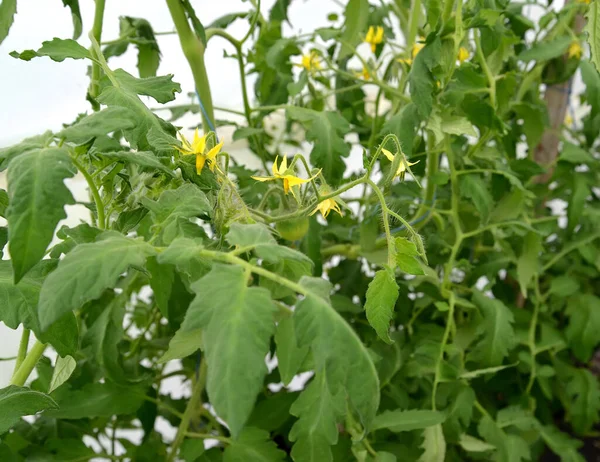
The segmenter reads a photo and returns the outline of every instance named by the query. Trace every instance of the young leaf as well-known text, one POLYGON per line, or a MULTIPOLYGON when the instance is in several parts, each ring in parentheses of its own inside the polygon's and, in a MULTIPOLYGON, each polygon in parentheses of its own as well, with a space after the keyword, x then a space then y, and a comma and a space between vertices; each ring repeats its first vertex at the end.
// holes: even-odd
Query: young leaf
POLYGON ((75 40, 81 36, 82 30, 82 19, 78 0, 62 0, 64 6, 70 8, 72 17, 73 27, 73 39, 75 40))
POLYGON ((16 0, 3 0, 0 4, 0 45, 7 36, 11 26, 12 26, 14 19, 14 15, 17 11, 16 0))
POLYGON ((586 15, 587 21, 584 31, 587 32, 587 40, 590 46, 591 56, 591 61, 600 73, 600 8, 597 1, 592 1, 589 5, 588 15, 586 15))
POLYGON ((278 449, 276 443, 271 440, 269 432, 256 428, 248 427, 241 432, 240 437, 230 443, 224 451, 223 458, 223 462, 246 462, 250 461, 257 462, 275 462, 285 460, 286 454, 282 451, 278 449))
POLYGON ((394 343, 389 335, 390 323, 393 317, 395 304, 398 297, 399 289, 395 279, 393 269, 385 268, 376 273, 373 279, 369 284, 366 296, 365 310, 367 319, 378 335, 383 341, 389 344, 394 343))
POLYGON ((64 357, 59 356, 56 361, 55 366, 49 388, 48 393, 51 393, 68 380, 71 375, 76 367, 76 362, 74 358, 68 355, 64 357))
POLYGON ((108 231, 98 237, 97 242, 79 245, 60 262, 56 270, 47 277, 42 287, 38 308, 41 327, 45 329, 64 314, 79 308, 85 303, 99 297, 105 289, 114 287, 119 277, 131 266, 143 266, 147 257, 155 254, 155 249, 144 241, 128 238, 116 232, 108 231))
POLYGON ((442 429, 442 426, 440 424, 427 427, 424 431, 424 440, 421 446, 424 450, 424 452, 418 460, 418 462, 444 462, 446 454, 446 443, 442 429))
POLYGON ((74 176, 76 171, 70 160, 66 148, 49 148, 48 149, 36 150, 23 154, 13 160, 9 165, 7 177, 8 185, 8 193, 10 204, 7 210, 7 217, 9 229, 9 246, 14 272, 15 282, 19 281, 30 269, 42 259, 53 237, 55 229, 59 221, 67 216, 63 206, 75 203, 71 193, 64 183, 64 179, 74 176))
POLYGON ((274 316, 275 308, 266 289, 247 286, 247 276, 241 267, 215 264, 210 272, 191 286, 196 295, 174 340, 190 332, 196 332, 202 328, 202 339, 196 335, 187 337, 188 351, 198 349, 202 344, 208 363, 207 393, 219 416, 227 422, 235 438, 239 435, 252 410, 257 395, 262 388, 263 380, 267 370, 264 359, 269 350, 271 336, 275 331, 274 316))
POLYGON ((286 114, 291 119, 300 122, 306 130, 306 140, 314 142, 310 156, 310 160, 313 165, 322 169, 323 174, 329 183, 335 184, 339 183, 346 168, 343 158, 347 157, 350 152, 350 147, 344 140, 344 136, 350 129, 348 122, 338 113, 329 111, 321 112, 305 108, 295 107, 287 107, 286 114))
POLYGON ((4 433, 17 423, 22 416, 31 415, 44 410, 58 408, 56 402, 49 396, 45 394, 28 388, 11 385, 0 390, 0 434, 4 433))
POLYGON ((570 346, 575 356, 582 362, 587 362, 592 355, 596 347, 600 342, 600 299, 590 294, 585 294, 570 300, 568 305, 567 312, 569 316, 569 323, 565 332, 570 346))
POLYGON ((517 263, 517 269, 518 279, 523 297, 527 298, 527 288, 532 279, 539 271, 539 255, 542 250, 542 244, 540 235, 533 232, 529 232, 524 237, 522 250, 517 263))
POLYGON ((499 366, 504 358, 516 343, 516 340, 513 327, 514 318, 511 312, 501 301, 489 298, 479 292, 474 292, 473 297, 473 301, 481 311, 483 316, 483 320, 476 331, 480 336, 478 343, 473 347, 468 359, 479 363, 485 366, 499 366))
POLYGON ((282 320, 278 323, 275 335, 275 340, 277 348, 276 353, 278 361, 278 368, 282 381, 285 385, 289 384, 295 375, 299 372, 300 368, 308 353, 308 346, 298 347, 294 325, 294 318, 290 317, 282 320))
POLYGON ((82 46, 74 40, 70 39, 63 39, 55 38, 50 41, 46 41, 42 42, 42 47, 36 51, 30 50, 26 50, 21 53, 14 51, 10 53, 12 57, 28 61, 35 57, 49 56, 53 61, 61 62, 68 58, 75 59, 93 59, 90 51, 82 46))
POLYGON ((440 424, 444 422, 446 418, 445 414, 438 411, 413 409, 415 410, 404 410, 386 411, 376 417, 373 422, 372 430, 376 430, 386 428, 396 433, 422 429, 440 424))

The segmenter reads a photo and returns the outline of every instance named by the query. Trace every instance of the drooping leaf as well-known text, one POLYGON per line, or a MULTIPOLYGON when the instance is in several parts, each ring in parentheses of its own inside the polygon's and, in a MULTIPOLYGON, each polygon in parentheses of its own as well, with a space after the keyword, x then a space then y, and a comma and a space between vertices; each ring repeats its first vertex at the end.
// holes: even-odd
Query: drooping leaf
POLYGON ((532 279, 539 271, 539 254, 542 250, 542 244, 540 235, 533 232, 529 232, 524 237, 522 250, 517 262, 517 271, 521 292, 526 299, 527 295, 527 288, 532 279))
POLYGON ((55 229, 59 221, 67 216, 63 206, 75 203, 71 193, 64 183, 64 179, 74 176, 76 171, 70 160, 65 148, 49 148, 25 153, 14 159, 9 165, 7 177, 8 185, 8 193, 10 204, 7 210, 7 217, 9 228, 9 250, 11 255, 16 283, 36 264, 42 259, 53 237, 55 229))
POLYGON ((238 438, 228 445, 224 452, 223 457, 223 462, 246 462, 250 461, 261 462, 277 462, 285 459, 286 454, 278 448, 275 442, 271 441, 269 432, 256 428, 249 427, 244 429, 238 438))
POLYGON ((372 429, 375 430, 386 428, 393 432, 402 432, 423 429, 443 423, 446 417, 443 413, 438 411, 414 409, 415 410, 404 410, 386 411, 378 415, 373 422, 372 429))
POLYGON ((75 59, 93 59, 90 51, 82 46, 74 40, 70 39, 63 39, 55 38, 50 41, 46 41, 42 42, 42 47, 36 51, 30 50, 26 50, 20 53, 14 51, 10 53, 12 57, 28 61, 35 57, 49 56, 53 61, 61 62, 68 58, 75 59))
POLYGON ((80 245, 66 256, 59 264, 56 270, 49 275, 44 282, 41 290, 38 310, 41 326, 45 329, 64 314, 79 308, 85 303, 100 297, 104 290, 114 286, 122 273, 132 266, 142 267, 147 257, 152 256, 155 252, 154 248, 144 241, 128 238, 117 232, 107 231, 98 237, 94 243, 80 245))
POLYGON ((306 140, 314 142, 310 157, 311 164, 321 169, 327 181, 333 184, 339 183, 345 170, 344 158, 350 154, 350 147, 344 140, 344 136, 350 129, 348 122, 338 113, 328 111, 320 112, 306 108, 294 107, 288 107, 286 113, 288 117, 301 123, 306 130, 306 140))
POLYGON ((516 340, 513 327, 514 318, 510 310, 499 300, 489 298, 479 292, 474 292, 473 297, 473 301, 481 311, 483 319, 477 330, 479 336, 479 340, 472 350, 468 358, 485 366, 496 366, 500 365, 511 349, 515 346, 516 340))
POLYGON ((0 390, 0 434, 4 433, 12 427, 22 416, 34 414, 38 412, 50 409, 54 409, 58 407, 55 401, 49 396, 43 393, 29 389, 29 388, 12 385, 0 390))
POLYGON ((82 30, 82 19, 78 0, 62 0, 64 6, 70 8, 72 17, 73 27, 73 39, 75 40, 81 36, 82 30))
POLYGON ((593 354, 595 348, 600 342, 600 299, 590 294, 586 294, 573 298, 569 302, 567 312, 569 316, 569 323, 565 332, 570 346, 574 354, 580 361, 587 362, 593 354))
POLYGON ((12 26, 14 19, 14 15, 17 11, 16 0, 3 0, 0 4, 0 45, 7 36, 11 26, 12 26))
POLYGON ((56 360, 55 366, 49 388, 47 393, 51 393, 69 379, 76 367, 76 362, 74 358, 68 355, 64 357, 59 356, 56 360))
POLYGON ((586 15, 587 21, 584 30, 587 34, 587 40, 590 46, 591 56, 591 61, 595 66, 597 71, 600 72, 600 9, 597 2, 593 1, 589 5, 588 15, 586 15))
POLYGON ((215 264, 208 274, 194 283, 192 288, 196 295, 178 332, 172 342, 176 342, 179 337, 186 336, 189 349, 193 350, 202 347, 206 355, 208 366, 207 391, 211 402, 219 416, 225 420, 236 438, 239 435, 253 408, 256 396, 262 387, 263 380, 267 371, 264 359, 269 350, 270 338, 275 331, 274 316, 275 308, 266 289, 247 286, 247 276, 241 267, 215 264), (196 332, 202 328, 202 339, 198 335, 187 337, 186 333, 196 332))
POLYGON ((290 317, 279 321, 275 335, 275 340, 277 348, 276 351, 278 362, 278 368, 282 381, 285 385, 289 384, 295 375, 299 372, 300 368, 308 353, 308 346, 298 347, 294 325, 294 318, 290 317))
POLYGON ((393 269, 385 268, 378 271, 369 285, 366 295, 365 312, 369 322, 383 341, 389 344, 394 343, 389 335, 390 323, 393 317, 395 304, 398 297, 399 289, 395 279, 393 269))
POLYGON ((299 346, 310 345, 318 372, 326 369, 329 380, 333 381, 331 385, 337 393, 337 386, 344 388, 347 396, 360 419, 363 426, 368 430, 379 404, 378 379, 376 370, 367 350, 353 330, 331 306, 329 300, 330 284, 322 279, 303 277, 299 283, 309 290, 307 296, 297 304, 294 314, 294 319, 299 346))

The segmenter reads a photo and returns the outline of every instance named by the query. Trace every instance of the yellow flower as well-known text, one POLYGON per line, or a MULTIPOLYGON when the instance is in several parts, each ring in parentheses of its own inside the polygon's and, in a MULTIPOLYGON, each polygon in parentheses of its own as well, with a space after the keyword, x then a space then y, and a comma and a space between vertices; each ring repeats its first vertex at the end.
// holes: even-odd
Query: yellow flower
POLYGON ((579 42, 580 41, 573 41, 570 45, 568 49, 568 57, 571 58, 577 58, 577 59, 581 57, 583 50, 579 42))
POLYGON ((302 58, 301 64, 296 64, 297 66, 302 67, 306 70, 312 73, 321 69, 321 66, 318 55, 315 51, 311 51, 309 55, 303 55, 302 58))
POLYGON ((409 67, 412 63, 412 59, 410 58, 399 58, 398 57, 397 62, 408 65, 409 67))
MULTIPOLYGON (((423 49, 425 45, 417 42, 418 43, 413 44, 411 53, 412 57, 413 61, 414 60, 419 52, 423 49)), ((424 40, 422 37, 421 40, 424 40)))
POLYGON ((574 123, 572 116, 568 114, 566 114, 564 121, 564 125, 565 125, 569 127, 574 123))
POLYGON ((459 51, 458 52, 458 59, 460 63, 462 63, 468 59, 469 59, 470 55, 469 51, 464 47, 460 47, 459 51))
POLYGON ((590 4, 591 2, 591 0, 576 0, 577 3, 590 4))
POLYGON ((320 202, 313 211, 310 215, 314 214, 318 211, 320 211, 323 217, 326 219, 332 209, 342 216, 341 210, 339 206, 336 201, 332 198, 329 199, 326 199, 320 202))
POLYGON ((383 27, 379 26, 375 28, 374 26, 370 26, 367 33, 365 38, 365 42, 371 44, 371 49, 373 53, 376 51, 376 46, 381 43, 382 43, 383 39, 384 32, 383 27))
POLYGON ((196 155, 196 171, 199 176, 205 164, 208 160, 209 167, 213 172, 216 165, 216 158, 220 151, 223 145, 223 140, 206 153, 204 153, 206 146, 206 141, 207 135, 200 137, 197 128, 194 133, 194 138, 192 144, 187 140, 183 134, 179 133, 182 144, 182 148, 174 144, 174 148, 181 152, 184 155, 196 155))
POLYGON ((252 176, 253 179, 263 182, 281 179, 283 180, 284 191, 286 194, 291 191, 295 197, 293 187, 299 185, 304 184, 315 178, 319 173, 308 179, 302 179, 292 174, 293 171, 288 170, 286 157, 284 156, 278 168, 277 163, 278 157, 277 157, 272 167, 273 176, 267 177, 260 177, 252 176))
MULTIPOLYGON (((408 161, 402 156, 396 172, 394 176, 397 176, 403 181, 408 167, 417 164, 419 161, 412 163, 408 161)), ((382 152, 385 156, 390 162, 394 162, 395 156, 388 150, 382 147, 382 152)))
POLYGON ((355 76, 364 80, 370 80, 371 77, 369 72, 367 68, 365 67, 364 66, 362 72, 360 71, 354 71, 355 76))

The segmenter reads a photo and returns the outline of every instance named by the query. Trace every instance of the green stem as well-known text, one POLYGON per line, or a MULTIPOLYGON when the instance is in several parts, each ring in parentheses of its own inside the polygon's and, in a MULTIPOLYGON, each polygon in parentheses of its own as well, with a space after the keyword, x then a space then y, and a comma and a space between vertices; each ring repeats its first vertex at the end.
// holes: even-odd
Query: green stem
MULTIPOLYGON (((105 0, 95 0, 95 8, 94 19, 91 34, 95 39, 97 43, 101 43, 101 39, 103 24, 103 19, 105 7, 105 0)), ((94 102, 99 93, 99 84, 101 76, 101 70, 100 65, 97 61, 92 62, 91 79, 89 89, 89 94, 94 102)), ((99 110, 99 105, 96 103, 92 103, 94 110, 99 110)), ((96 53, 92 48, 92 56, 96 53)))
POLYGON ((545 272, 549 269, 563 257, 567 254, 573 250, 577 249, 579 247, 589 243, 595 240, 600 238, 600 231, 582 240, 571 244, 564 247, 564 249, 554 256, 548 263, 543 266, 542 272, 545 272))
POLYGON ((542 299, 539 287, 539 276, 536 276, 534 282, 536 300, 529 328, 528 337, 528 342, 531 358, 531 371, 528 383, 526 389, 526 393, 529 395, 535 381, 537 371, 536 368, 536 353, 537 355, 535 340, 538 319, 540 306, 542 299))
POLYGON ((37 340, 27 355, 18 369, 13 376, 10 383, 12 385, 23 386, 40 358, 43 354, 47 346, 37 340))
MULTIPOLYGON (((451 17, 454 7, 454 0, 445 0, 444 5, 444 9, 443 13, 442 18, 443 23, 447 23, 448 21, 451 17)), ((462 8, 462 7, 459 3, 459 7, 462 8)), ((462 0, 459 1, 462 3, 462 0)))
POLYGON ((410 51, 415 43, 418 31, 420 21, 421 13, 421 0, 415 0, 412 7, 409 25, 409 34, 407 38, 407 49, 410 51))
MULTIPOLYGON (((415 216, 415 219, 422 217, 427 212, 427 208, 434 206, 433 201, 434 195, 435 197, 436 185, 432 178, 439 170, 439 165, 440 151, 434 149, 434 137, 431 133, 427 138, 427 181, 424 200, 415 216)), ((423 226, 425 222, 420 225, 423 226)))
POLYGON ((392 238, 389 223, 389 215, 388 217, 389 210, 386 204, 384 196, 379 188, 371 179, 367 179, 367 182, 371 187, 377 196, 379 200, 382 211, 382 218, 387 241, 388 249, 388 264, 391 268, 395 268, 395 251, 394 242, 392 238))
POLYGON ((16 373, 21 365, 27 354, 30 336, 30 329, 23 328, 22 334, 17 355, 13 373, 13 378, 16 373))
POLYGON ((186 436, 193 438, 208 439, 213 439, 226 443, 231 443, 231 441, 229 438, 217 435, 191 432, 186 432, 186 436))
POLYGON ((204 355, 200 365, 200 371, 198 379, 193 387, 191 396, 189 400, 178 428, 176 436, 171 448, 171 451, 168 458, 168 462, 172 462, 176 459, 177 453, 184 439, 191 420, 194 415, 200 406, 201 402, 201 396, 205 386, 206 381, 207 367, 204 355))
POLYGON ((454 320, 454 310, 455 304, 454 297, 454 293, 450 292, 448 303, 449 308, 446 325, 443 336, 437 361, 436 360, 435 374, 432 392, 432 409, 436 411, 436 403, 437 389, 441 379, 441 370, 446 346, 448 342, 450 333, 454 320))
MULTIPOLYGON (((196 89, 198 93, 202 98, 202 103, 211 122, 215 120, 211 91, 205 64, 204 57, 205 47, 192 30, 190 26, 185 12, 180 0, 166 0, 167 5, 173 20, 180 42, 182 50, 188 62, 192 72, 196 89)), ((209 122, 202 113, 203 126, 203 130, 205 134, 210 131, 209 122)))
POLYGON ((95 184, 93 179, 82 164, 77 161, 78 160, 71 156, 71 160, 76 167, 84 177, 90 189, 90 191, 95 202, 97 213, 97 225, 99 229, 105 229, 106 224, 105 221, 105 216, 104 205, 100 195, 98 189, 95 184))
POLYGON ((480 32, 479 34, 475 31, 474 35, 476 46, 476 52, 481 66, 487 78, 489 85, 490 102, 493 108, 496 109, 496 80, 488 65, 487 61, 483 53, 480 40, 480 32))

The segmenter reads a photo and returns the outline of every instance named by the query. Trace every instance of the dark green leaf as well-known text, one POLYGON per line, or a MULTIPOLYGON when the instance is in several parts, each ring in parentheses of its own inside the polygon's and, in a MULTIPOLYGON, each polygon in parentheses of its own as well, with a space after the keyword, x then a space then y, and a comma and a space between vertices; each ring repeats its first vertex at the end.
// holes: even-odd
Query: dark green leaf
POLYGON ((384 268, 376 273, 373 279, 370 283, 366 295, 365 311, 368 321, 383 341, 390 344, 393 343, 389 335, 390 322, 393 318, 395 305, 398 295, 399 288, 396 282, 393 270, 389 268, 384 268))
POLYGON ((114 75, 120 85, 135 94, 149 96, 156 100, 159 103, 166 103, 175 100, 175 94, 181 92, 181 87, 179 83, 173 82, 173 74, 169 74, 165 76, 137 78, 121 69, 115 69, 114 75))
POLYGON ((28 388, 11 385, 0 390, 0 434, 4 433, 19 421, 22 416, 31 415, 44 410, 57 408, 56 402, 49 396, 43 393, 32 390, 28 388))
POLYGON ((546 61, 560 56, 564 54, 573 40, 571 36, 566 35, 547 42, 539 42, 533 45, 533 47, 522 52, 518 56, 519 59, 523 61, 546 61))
POLYGON ((286 386, 290 383, 294 376, 300 372, 300 368, 308 353, 308 346, 298 347, 294 323, 294 318, 290 317, 279 321, 275 335, 275 340, 277 347, 276 351, 278 362, 278 368, 282 381, 286 386))
POLYGON ((12 259, 15 279, 16 283, 37 263, 42 259, 53 237, 55 229, 59 221, 67 216, 63 207, 75 202, 69 190, 64 183, 64 179, 74 176, 76 171, 70 160, 67 150, 62 148, 49 148, 25 153, 14 159, 9 165, 7 177, 8 183, 8 193, 10 204, 7 210, 7 219, 9 227, 9 249, 12 259))
POLYGON ((369 15, 369 4, 368 0, 349 0, 346 6, 344 14, 345 20, 341 40, 342 45, 338 59, 342 59, 354 52, 355 46, 363 40, 367 30, 369 15))
POLYGON ((82 30, 82 21, 80 9, 78 0, 62 0, 64 6, 70 8, 72 17, 73 27, 73 39, 75 40, 81 36, 82 30))
POLYGON ((406 410, 386 411, 378 415, 373 422, 372 430, 376 430, 386 428, 393 432, 402 432, 422 429, 443 423, 446 417, 442 412, 430 410, 406 410))
POLYGON ((472 174, 461 175, 460 184, 460 191, 462 196, 471 199, 479 213, 480 213, 482 222, 486 222, 493 205, 493 199, 484 182, 479 175, 472 174))
POLYGON ((228 445, 224 452, 223 458, 224 462, 275 462, 284 460, 286 455, 284 452, 278 449, 276 443, 271 440, 269 432, 256 428, 248 427, 242 431, 239 437, 228 445))
POLYGON ((110 107, 91 114, 79 120, 74 124, 57 133, 58 138, 63 138, 67 141, 82 142, 96 136, 109 134, 117 130, 124 130, 133 128, 136 124, 134 115, 130 110, 120 107, 110 107))
POLYGON ((441 41, 437 38, 426 45, 416 56, 409 75, 410 93, 412 101, 417 107, 418 111, 422 118, 427 119, 432 111, 433 105, 433 96, 436 90, 436 86, 432 71, 439 64, 441 57, 441 41))
POLYGON ((139 151, 135 152, 125 151, 119 152, 108 152, 95 154, 100 157, 133 164, 140 166, 142 170, 152 172, 157 170, 167 174, 170 176, 176 176, 169 167, 165 166, 153 152, 147 151, 139 151))
POLYGON ((519 283, 523 297, 527 298, 527 288, 533 277, 539 273, 539 255, 542 250, 542 244, 540 235, 533 232, 529 232, 524 237, 522 250, 517 262, 517 271, 519 283))
POLYGON ((12 57, 29 61, 34 57, 49 56, 53 61, 61 62, 68 58, 75 59, 93 59, 90 51, 82 46, 74 40, 70 39, 63 39, 55 38, 50 41, 42 42, 42 46, 38 51, 28 50, 21 53, 14 51, 10 53, 12 57))
POLYGON ((569 344, 575 355, 580 361, 587 362, 600 342, 600 299, 590 294, 586 294, 574 298, 569 301, 567 312, 569 316, 569 323, 566 329, 566 334, 569 344))

